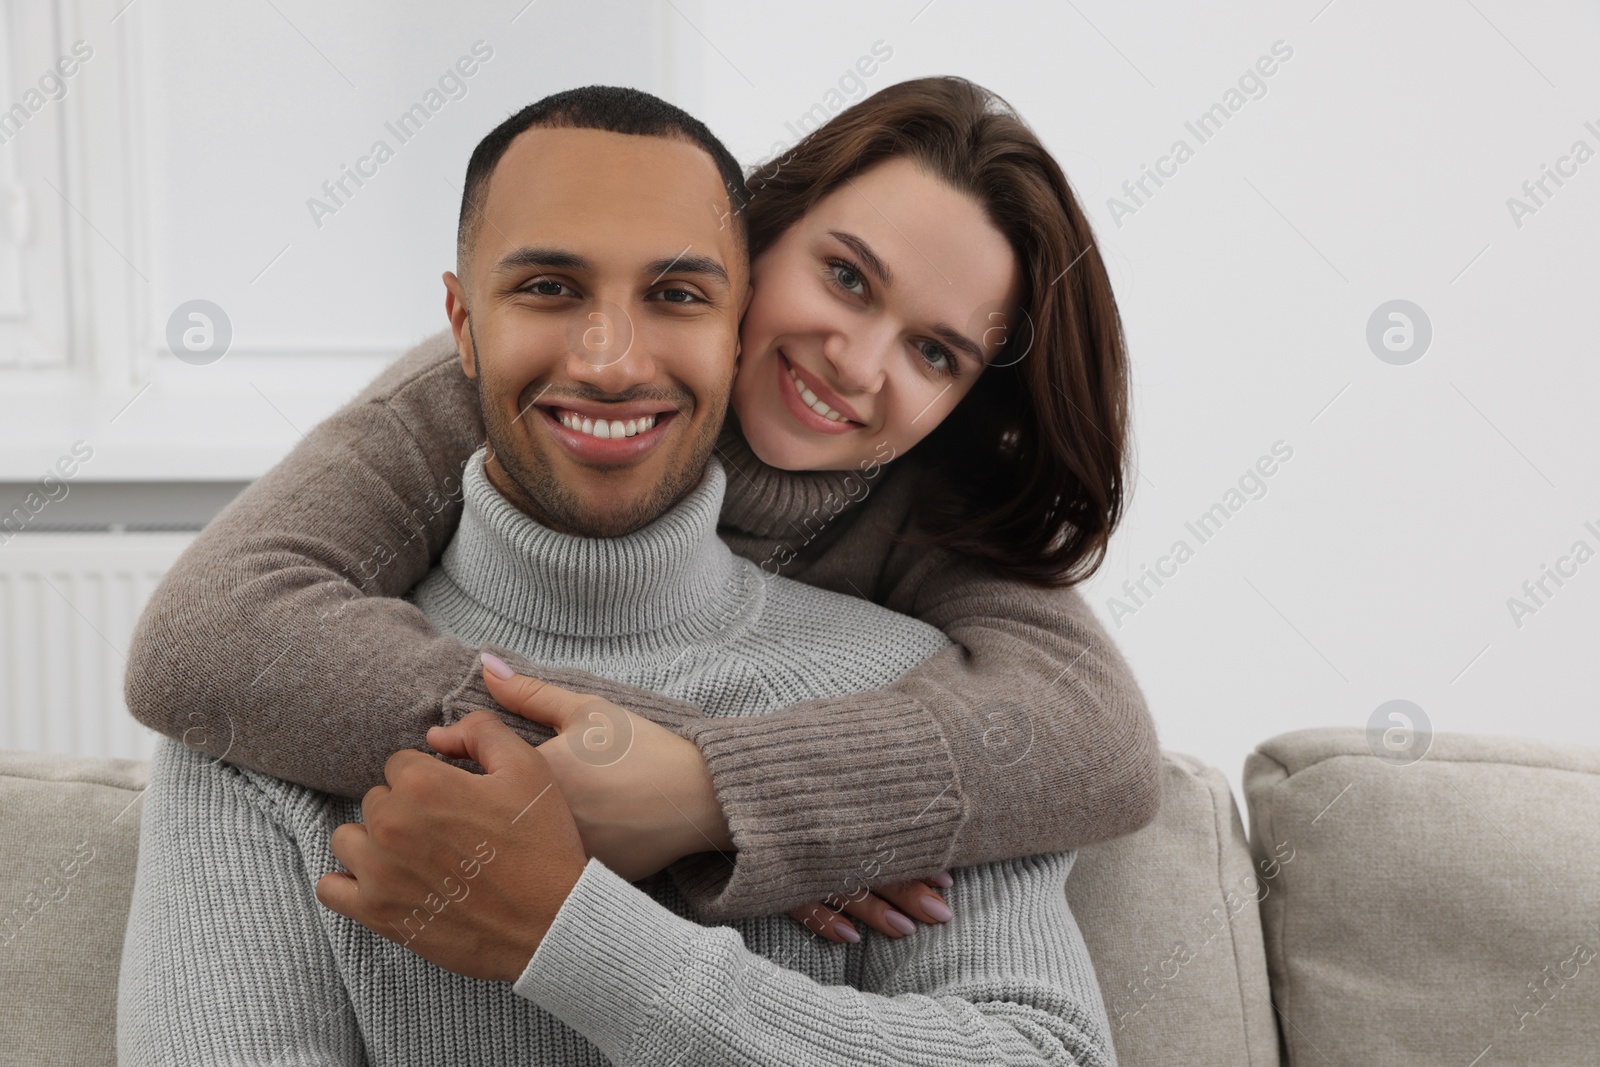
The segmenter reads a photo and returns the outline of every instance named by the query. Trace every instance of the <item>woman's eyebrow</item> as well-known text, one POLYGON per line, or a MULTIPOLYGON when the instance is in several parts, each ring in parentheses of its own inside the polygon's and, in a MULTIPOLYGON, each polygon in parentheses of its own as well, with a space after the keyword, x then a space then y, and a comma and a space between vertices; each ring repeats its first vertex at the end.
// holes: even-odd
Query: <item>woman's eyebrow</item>
POLYGON ((833 230, 829 234, 851 249, 861 260, 864 267, 876 277, 886 289, 893 286, 893 275, 888 267, 861 238, 848 232, 833 230))
POLYGON ((951 346, 966 353, 981 366, 985 361, 983 350, 974 342, 945 323, 937 323, 929 327, 929 331, 951 346))
MULTIPOLYGON (((860 237, 845 231, 829 230, 829 234, 851 249, 862 262, 863 267, 876 276, 886 288, 892 287, 893 275, 889 268, 860 237)), ((945 322, 932 324, 928 330, 950 346, 967 354, 981 366, 985 361, 983 348, 945 322)))

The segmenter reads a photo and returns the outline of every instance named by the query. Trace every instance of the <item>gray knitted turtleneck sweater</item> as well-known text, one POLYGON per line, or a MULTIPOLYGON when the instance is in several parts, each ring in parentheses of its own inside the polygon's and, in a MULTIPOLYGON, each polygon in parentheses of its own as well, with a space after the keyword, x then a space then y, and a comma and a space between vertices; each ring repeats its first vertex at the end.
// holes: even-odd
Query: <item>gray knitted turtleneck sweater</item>
MULTIPOLYGON (((592 859, 520 978, 509 985, 449 973, 319 904, 314 881, 339 866, 327 844, 335 826, 360 820, 360 803, 219 761, 164 738, 152 760, 142 819, 138 867, 119 983, 119 1063, 634 1065, 1115 1063, 1106 1015, 1090 960, 1062 891, 1076 853, 1060 852, 952 871, 952 920, 895 940, 868 928, 853 946, 821 940, 786 915, 704 924, 665 874, 631 884, 592 859)), ((947 643, 937 630, 864 601, 765 575, 715 536, 726 476, 714 460, 697 488, 650 526, 620 539, 581 539, 552 532, 513 507, 483 476, 481 450, 466 467, 464 520, 441 561, 413 596, 432 623, 469 643, 496 642, 548 663, 581 667, 701 704, 707 715, 765 714, 791 703, 884 685, 947 643)))

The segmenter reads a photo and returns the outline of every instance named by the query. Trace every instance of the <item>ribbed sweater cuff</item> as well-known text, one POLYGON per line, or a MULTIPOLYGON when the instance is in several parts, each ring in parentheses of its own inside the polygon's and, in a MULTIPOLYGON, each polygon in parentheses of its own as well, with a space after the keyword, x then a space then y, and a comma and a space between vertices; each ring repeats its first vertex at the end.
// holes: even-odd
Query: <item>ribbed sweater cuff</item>
MULTIPOLYGON (((675 732, 682 733, 684 723, 701 718, 700 710, 693 704, 636 687, 619 683, 576 669, 537 664, 521 653, 498 644, 487 643, 481 647, 498 655, 520 674, 541 679, 561 688, 602 697, 675 732)), ((489 692, 483 680, 480 662, 475 651, 459 682, 442 700, 441 719, 442 725, 451 725, 476 709, 504 710, 489 692)), ((553 736, 551 728, 521 718, 514 713, 506 712, 514 729, 535 735, 541 741, 553 736)))
POLYGON ((906 696, 884 704, 884 693, 811 701, 770 715, 698 720, 682 731, 700 747, 736 847, 732 865, 716 855, 713 862, 681 862, 670 870, 699 918, 712 921, 772 914, 834 894, 847 896, 861 889, 929 875, 947 867, 966 806, 953 755, 936 721, 920 703, 906 696))
POLYGON ((707 932, 698 924, 678 917, 596 859, 591 857, 533 957, 512 987, 517 994, 543 1008, 591 1041, 611 1063, 622 1065, 640 1033, 659 1015, 658 1004, 672 987, 679 970, 690 957, 694 940, 707 932))

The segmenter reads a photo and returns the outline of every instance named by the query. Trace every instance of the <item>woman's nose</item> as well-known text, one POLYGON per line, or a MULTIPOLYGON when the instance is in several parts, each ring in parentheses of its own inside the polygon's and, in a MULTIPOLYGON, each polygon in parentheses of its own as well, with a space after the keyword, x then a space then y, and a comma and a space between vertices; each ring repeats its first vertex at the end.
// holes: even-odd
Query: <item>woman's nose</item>
POLYGON ((882 329, 867 329, 851 334, 834 336, 824 348, 824 353, 834 370, 836 379, 842 388, 861 393, 875 393, 883 387, 890 352, 894 343, 893 335, 882 329))

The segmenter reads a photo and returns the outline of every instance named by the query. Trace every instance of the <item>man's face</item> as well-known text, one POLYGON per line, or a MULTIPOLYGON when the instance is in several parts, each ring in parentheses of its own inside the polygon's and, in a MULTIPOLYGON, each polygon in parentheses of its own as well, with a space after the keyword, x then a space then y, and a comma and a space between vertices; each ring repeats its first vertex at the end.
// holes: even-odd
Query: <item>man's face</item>
POLYGON ((747 294, 747 263, 726 216, 730 204, 717 168, 707 153, 688 141, 584 129, 534 129, 519 134, 497 164, 463 278, 446 272, 447 304, 466 375, 477 379, 489 444, 486 474, 498 490, 525 512, 556 531, 594 537, 620 536, 651 522, 698 484, 724 418, 736 359, 739 320, 747 294))

